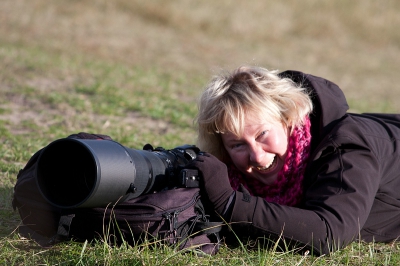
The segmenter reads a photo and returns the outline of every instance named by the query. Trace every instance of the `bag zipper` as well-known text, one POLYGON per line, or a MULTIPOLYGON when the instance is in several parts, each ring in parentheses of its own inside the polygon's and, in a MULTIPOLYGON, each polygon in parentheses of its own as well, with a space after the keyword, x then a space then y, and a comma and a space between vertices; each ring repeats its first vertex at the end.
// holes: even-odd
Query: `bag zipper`
POLYGON ((197 202, 200 197, 201 196, 197 193, 188 203, 181 207, 166 211, 162 211, 157 213, 149 214, 144 214, 134 215, 137 217, 165 217, 165 218, 169 215, 173 215, 177 216, 178 214, 184 210, 185 210, 192 206, 197 202))

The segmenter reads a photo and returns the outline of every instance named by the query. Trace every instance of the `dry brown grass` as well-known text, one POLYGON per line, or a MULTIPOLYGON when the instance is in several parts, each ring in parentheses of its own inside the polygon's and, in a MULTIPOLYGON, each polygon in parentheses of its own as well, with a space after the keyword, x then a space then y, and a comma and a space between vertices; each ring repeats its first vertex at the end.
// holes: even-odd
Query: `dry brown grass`
MULTIPOLYGON (((383 1, 323 1, 315 0, 295 1, 200 1, 141 1, 137 0, 89 1, 2 0, 0 4, 0 28, 1 44, 39 47, 60 53, 65 56, 89 56, 151 68, 156 67, 172 73, 207 78, 220 69, 230 69, 242 64, 253 64, 281 70, 295 69, 329 78, 341 86, 353 105, 355 111, 400 111, 399 67, 400 63, 400 2, 395 0, 383 1)), ((1 62, 2 72, 7 62, 1 62)))

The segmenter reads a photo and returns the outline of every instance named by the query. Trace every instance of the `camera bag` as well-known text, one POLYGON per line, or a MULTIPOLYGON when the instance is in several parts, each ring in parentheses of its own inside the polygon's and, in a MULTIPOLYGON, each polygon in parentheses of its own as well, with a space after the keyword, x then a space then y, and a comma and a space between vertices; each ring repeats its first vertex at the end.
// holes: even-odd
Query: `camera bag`
MULTIPOLYGON (((124 242, 134 246, 144 241, 161 241, 178 249, 197 250, 209 254, 214 254, 218 252, 220 240, 219 233, 221 229, 222 223, 216 219, 211 220, 210 215, 212 211, 208 211, 205 203, 201 196, 200 188, 177 188, 167 189, 156 193, 146 194, 110 206, 98 208, 59 208, 49 204, 40 192, 36 180, 36 171, 37 161, 42 150, 38 150, 30 159, 26 165, 18 174, 12 202, 14 210, 18 210, 22 223, 19 227, 20 235, 34 240, 43 247, 49 247, 60 242, 70 240, 82 242, 86 240, 90 241, 96 239, 106 242, 111 245, 119 245, 124 242)), ((111 139, 107 136, 84 133, 79 133, 73 137, 84 138, 90 138, 111 139)))

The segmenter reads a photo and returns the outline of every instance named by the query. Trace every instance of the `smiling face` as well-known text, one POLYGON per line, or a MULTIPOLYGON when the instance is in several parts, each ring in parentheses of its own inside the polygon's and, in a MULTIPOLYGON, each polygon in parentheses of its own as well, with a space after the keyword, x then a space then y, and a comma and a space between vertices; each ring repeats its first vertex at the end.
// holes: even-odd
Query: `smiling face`
POLYGON ((279 172, 283 167, 287 153, 288 141, 288 128, 283 124, 277 121, 275 122, 264 121, 254 114, 248 114, 244 126, 243 131, 238 137, 231 132, 227 132, 221 135, 223 144, 232 161, 237 168, 249 178, 256 179, 266 185, 270 185, 276 181, 279 172))

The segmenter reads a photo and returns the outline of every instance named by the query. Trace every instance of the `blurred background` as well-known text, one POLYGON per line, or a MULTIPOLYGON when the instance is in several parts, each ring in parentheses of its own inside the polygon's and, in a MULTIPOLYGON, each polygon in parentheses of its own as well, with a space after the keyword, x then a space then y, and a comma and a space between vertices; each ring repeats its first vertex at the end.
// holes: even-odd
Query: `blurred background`
MULTIPOLYGON (((190 125, 196 112, 196 100, 200 92, 213 75, 246 64, 281 70, 298 70, 326 78, 336 83, 344 90, 353 112, 400 112, 400 2, 396 0, 378 1, 369 0, 339 1, 304 0, 272 1, 232 1, 226 0, 210 1, 177 0, 173 1, 151 0, 147 1, 135 0, 92 1, 86 0, 53 1, 37 0, 1 0, 0 8, 0 118, 9 122, 2 124, 15 133, 26 133, 36 128, 31 126, 22 126, 23 122, 36 124, 38 130, 45 131, 48 125, 57 120, 56 113, 67 118, 64 126, 72 131, 86 128, 109 133, 106 129, 113 121, 108 118, 87 115, 116 115, 121 123, 133 122, 142 127, 156 127, 158 132, 166 131, 169 123, 190 125), (91 121, 95 127, 86 127, 91 121), (82 116, 85 122, 77 122, 82 116), (126 117, 137 117, 133 121, 126 117)), ((176 141, 194 140, 184 137, 176 141)))

